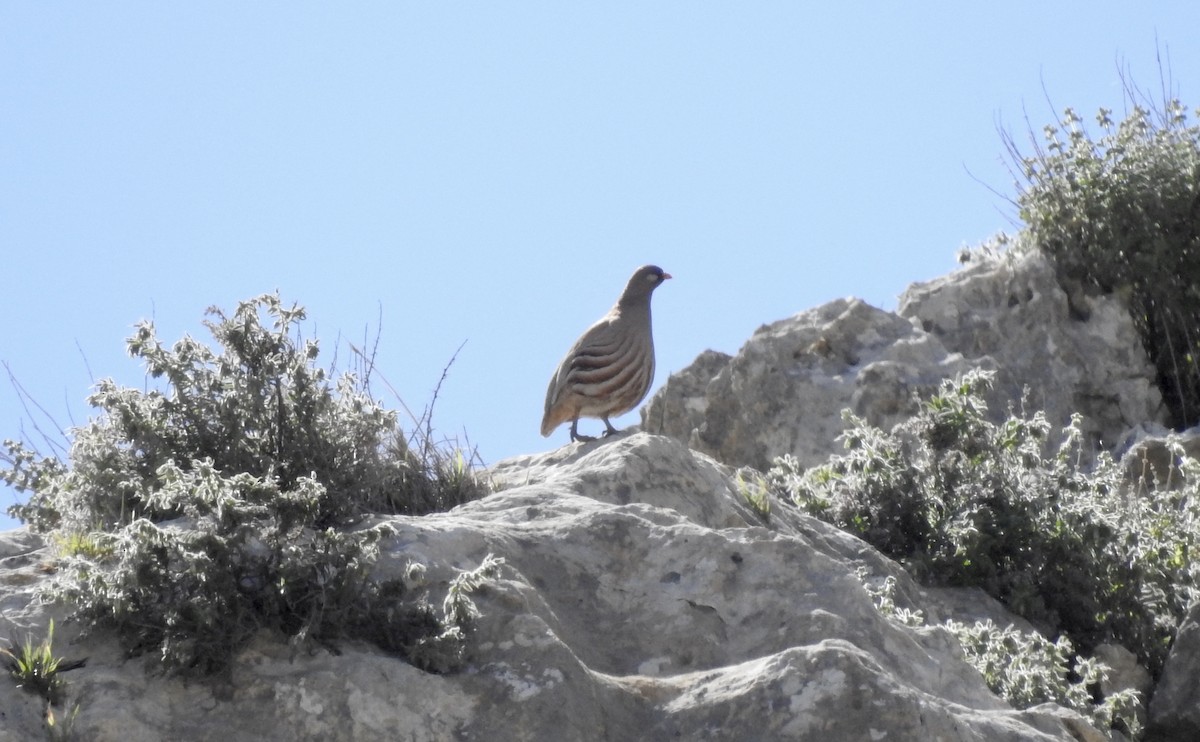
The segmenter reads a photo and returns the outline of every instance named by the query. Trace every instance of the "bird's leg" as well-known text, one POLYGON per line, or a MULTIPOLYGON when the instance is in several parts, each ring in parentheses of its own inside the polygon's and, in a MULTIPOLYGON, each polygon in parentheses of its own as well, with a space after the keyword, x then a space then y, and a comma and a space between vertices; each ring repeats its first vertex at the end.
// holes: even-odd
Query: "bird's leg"
POLYGON ((602 418, 604 423, 605 423, 606 429, 603 435, 606 437, 612 435, 619 433, 617 429, 613 427, 607 416, 602 418))
POLYGON ((582 441, 586 442, 595 440, 596 437, 579 434, 577 430, 578 418, 572 420, 570 432, 571 441, 582 441))

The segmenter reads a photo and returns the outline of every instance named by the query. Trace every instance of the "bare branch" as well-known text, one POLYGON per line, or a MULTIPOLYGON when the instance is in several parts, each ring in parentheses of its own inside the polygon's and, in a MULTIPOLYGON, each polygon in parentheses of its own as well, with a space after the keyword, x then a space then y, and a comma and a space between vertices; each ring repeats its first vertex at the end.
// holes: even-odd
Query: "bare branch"
POLYGON ((1 362, 8 376, 10 382, 33 428, 55 457, 62 459, 66 457, 69 442, 63 428, 46 409, 31 396, 18 380, 7 361, 1 362), (57 437, 63 439, 61 444, 43 430, 30 408, 31 404, 57 430, 57 437))

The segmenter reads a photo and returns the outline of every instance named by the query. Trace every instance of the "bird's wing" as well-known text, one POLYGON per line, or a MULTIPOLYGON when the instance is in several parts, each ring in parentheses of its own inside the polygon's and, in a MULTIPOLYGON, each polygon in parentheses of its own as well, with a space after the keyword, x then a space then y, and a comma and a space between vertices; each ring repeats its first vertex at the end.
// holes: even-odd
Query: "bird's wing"
POLYGON ((614 356, 620 353, 630 340, 629 334, 619 321, 619 315, 609 314, 593 325, 579 338, 566 357, 559 371, 559 376, 564 382, 570 378, 586 377, 589 372, 610 364, 614 356))
POLYGON ((594 367, 596 358, 614 353, 620 346, 622 339, 617 323, 619 315, 611 312, 586 330, 564 356, 550 382, 547 392, 545 408, 547 414, 557 401, 573 373, 577 374, 594 367))

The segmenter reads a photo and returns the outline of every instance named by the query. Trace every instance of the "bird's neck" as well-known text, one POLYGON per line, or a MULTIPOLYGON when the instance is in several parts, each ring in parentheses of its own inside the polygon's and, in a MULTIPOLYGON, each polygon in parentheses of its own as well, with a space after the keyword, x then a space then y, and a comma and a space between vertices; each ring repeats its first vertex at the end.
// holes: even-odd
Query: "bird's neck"
POLYGON ((614 306, 613 311, 618 314, 631 315, 639 313, 650 314, 650 305, 649 301, 636 299, 631 299, 627 300, 622 297, 614 306))

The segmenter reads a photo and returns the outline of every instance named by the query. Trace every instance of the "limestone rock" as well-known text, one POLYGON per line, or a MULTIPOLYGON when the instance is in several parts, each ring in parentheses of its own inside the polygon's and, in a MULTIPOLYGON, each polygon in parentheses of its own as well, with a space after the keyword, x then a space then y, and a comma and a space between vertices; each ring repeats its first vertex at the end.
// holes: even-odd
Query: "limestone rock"
MULTIPOLYGON (((387 542, 377 569, 381 577, 399 576, 413 560, 423 563, 433 590, 491 553, 507 560, 500 579, 477 595, 480 617, 467 669, 454 674, 430 676, 367 645, 347 644, 337 656, 321 648, 294 652, 275 636, 261 635, 239 655, 229 678, 219 682, 186 682, 153 673, 153 657, 126 661, 102 635, 58 650, 92 659, 69 677, 70 700, 78 702, 77 737, 102 742, 163 740, 410 740, 783 739, 1098 740, 1106 738, 1078 715, 1051 704, 1017 712, 991 694, 942 628, 908 629, 881 616, 855 574, 856 568, 895 575, 905 606, 938 612, 899 567, 849 535, 776 502, 766 519, 747 504, 731 470, 669 438, 636 433, 502 462, 491 473, 504 490, 445 514, 390 518, 399 533, 387 542)), ((4 560, 0 583, 5 618, 48 619, 30 591, 50 555, 31 539, 4 560)), ((0 741, 40 738, 40 704, 8 683, 0 682, 0 741)))
POLYGON ((727 354, 712 350, 705 350, 684 370, 671 376, 669 381, 642 411, 642 429, 663 433, 669 424, 672 435, 686 442, 692 430, 699 429, 704 422, 708 407, 707 386, 733 358, 727 354))
POLYGON ((843 428, 841 413, 847 407, 874 424, 888 429, 914 412, 917 392, 935 388, 941 379, 969 369, 961 356, 949 353, 937 338, 914 327, 909 321, 855 299, 842 299, 759 328, 734 358, 704 353, 689 369, 672 376, 642 411, 642 430, 673 436, 727 464, 765 470, 775 457, 789 452, 806 466, 823 461, 838 446, 836 439, 843 428))
POLYGON ((1167 420, 1154 373, 1125 307, 1114 297, 1083 298, 1087 316, 1080 316, 1056 281, 1052 267, 1038 254, 982 259, 945 277, 908 287, 895 315, 853 299, 839 300, 760 328, 733 358, 707 350, 688 368, 671 376, 642 411, 643 431, 670 435, 727 464, 765 469, 775 457, 788 452, 806 466, 819 463, 840 449, 836 439, 844 428, 840 412, 847 408, 885 430, 913 414, 916 394, 932 391, 942 381, 974 366, 997 371, 996 386, 988 401, 997 419, 1011 408, 1045 411, 1054 430, 1062 429, 1075 411, 1083 414, 1083 427, 1097 450, 1115 448, 1130 427, 1167 420))
POLYGON ((1145 351, 1125 304, 1115 296, 1075 297, 1073 302, 1061 287, 1047 258, 1038 252, 984 258, 946 276, 910 286, 901 297, 898 312, 938 338, 950 350, 971 358, 990 357, 997 366, 996 389, 1001 398, 1018 405, 1024 397, 1029 410, 1045 410, 1049 422, 1057 429, 1068 423, 1073 412, 1081 413, 1085 430, 1098 449, 1112 450, 1127 430, 1142 423, 1166 423, 1166 410, 1156 383, 1156 372, 1145 351))

